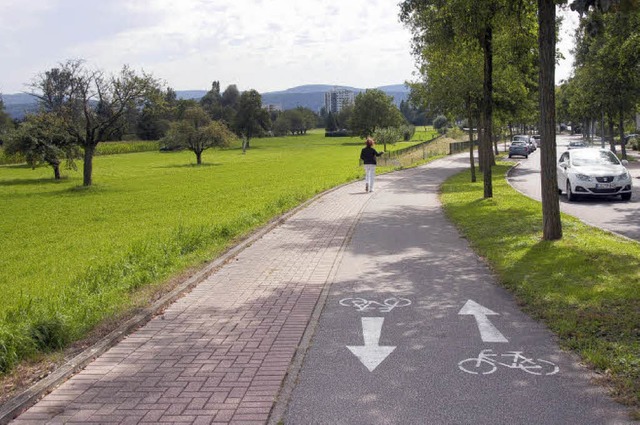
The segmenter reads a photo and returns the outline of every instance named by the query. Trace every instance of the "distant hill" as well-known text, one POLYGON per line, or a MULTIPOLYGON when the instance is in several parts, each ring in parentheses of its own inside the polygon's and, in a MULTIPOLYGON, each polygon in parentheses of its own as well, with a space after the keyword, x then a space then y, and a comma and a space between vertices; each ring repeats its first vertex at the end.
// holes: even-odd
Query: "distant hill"
MULTIPOLYGON (((279 105, 283 110, 295 108, 299 106, 308 108, 317 112, 324 106, 324 94, 334 88, 342 88, 351 90, 357 93, 364 91, 365 89, 343 86, 316 84, 298 86, 281 91, 277 91, 261 93, 263 104, 279 105)), ((20 93, 18 94, 3 94, 2 96, 7 113, 14 119, 22 119, 29 112, 35 112, 37 108, 36 98, 28 94, 20 93)), ((395 105, 399 105, 402 100, 407 100, 410 90, 402 84, 377 87, 388 95, 393 97, 395 105)), ((206 94, 207 90, 179 90, 175 92, 179 99, 193 99, 198 100, 206 94)))
POLYGON ((5 106, 5 111, 14 119, 23 119, 27 113, 37 111, 37 99, 29 94, 23 93, 16 94, 2 94, 2 98, 5 106))

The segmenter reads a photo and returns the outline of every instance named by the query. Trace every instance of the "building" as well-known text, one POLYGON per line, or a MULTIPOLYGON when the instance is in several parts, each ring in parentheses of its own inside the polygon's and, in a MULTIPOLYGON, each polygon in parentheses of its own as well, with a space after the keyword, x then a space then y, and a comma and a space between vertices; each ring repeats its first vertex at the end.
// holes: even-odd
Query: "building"
POLYGON ((325 93, 325 108, 327 112, 337 113, 346 107, 354 104, 355 97, 355 93, 351 90, 335 88, 325 93))
POLYGON ((269 112, 282 111, 283 111, 282 105, 280 104, 264 104, 261 106, 269 112))

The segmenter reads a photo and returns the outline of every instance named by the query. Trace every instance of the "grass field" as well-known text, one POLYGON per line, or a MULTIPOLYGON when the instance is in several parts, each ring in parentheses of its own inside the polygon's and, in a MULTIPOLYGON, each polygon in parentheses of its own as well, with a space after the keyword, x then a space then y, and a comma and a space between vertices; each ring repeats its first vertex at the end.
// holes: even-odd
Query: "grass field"
POLYGON ((487 259, 506 287, 510 289, 522 303, 524 310, 545 322, 560 338, 563 346, 578 353, 586 363, 602 373, 613 387, 617 399, 633 408, 635 419, 640 419, 640 245, 586 225, 574 218, 562 215, 564 238, 555 242, 542 241, 542 220, 540 203, 518 193, 507 184, 504 175, 511 165, 501 164, 493 172, 493 199, 482 199, 483 189, 482 183, 470 183, 469 171, 449 180, 442 188, 442 199, 448 214, 479 254, 487 259))
MULTIPOLYGON (((82 188, 81 162, 78 171, 64 170, 62 181, 54 181, 51 169, 43 166, 34 170, 24 165, 0 166, 0 231, 2 238, 0 253, 0 287, 4 296, 0 308, 0 372, 9 370, 23 358, 35 353, 54 350, 82 337, 97 324, 135 306, 137 290, 164 281, 188 268, 211 260, 237 238, 322 191, 363 176, 358 157, 364 142, 357 138, 324 138, 324 131, 312 131, 306 136, 252 140, 250 150, 244 156, 239 148, 204 152, 202 166, 195 166, 195 155, 189 151, 168 153, 150 152, 97 156, 94 160, 94 187, 82 188)), ((127 147, 108 143, 101 147, 126 153, 127 147)), ((379 167, 380 172, 391 169, 379 167)))

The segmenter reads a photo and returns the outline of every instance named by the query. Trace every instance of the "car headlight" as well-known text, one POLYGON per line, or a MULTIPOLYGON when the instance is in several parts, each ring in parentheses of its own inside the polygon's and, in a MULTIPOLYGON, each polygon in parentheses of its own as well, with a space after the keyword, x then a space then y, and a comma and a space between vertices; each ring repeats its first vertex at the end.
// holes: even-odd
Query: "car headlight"
POLYGON ((592 177, 584 174, 576 174, 576 178, 581 181, 590 181, 592 177))
POLYGON ((617 177, 618 180, 622 180, 621 181, 630 179, 629 173, 627 172, 623 172, 625 173, 621 174, 618 176, 617 177))

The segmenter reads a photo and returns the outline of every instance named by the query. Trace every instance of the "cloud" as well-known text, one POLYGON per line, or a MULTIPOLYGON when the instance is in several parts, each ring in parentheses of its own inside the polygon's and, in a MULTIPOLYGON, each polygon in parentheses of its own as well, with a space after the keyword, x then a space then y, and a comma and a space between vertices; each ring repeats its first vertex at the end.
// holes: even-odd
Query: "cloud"
MULTIPOLYGON (((144 69, 165 80, 174 88, 208 88, 213 80, 220 80, 222 84, 237 84, 241 89, 250 87, 263 91, 285 88, 309 82, 339 83, 360 86, 378 85, 373 78, 381 79, 380 83, 399 83, 408 78, 413 68, 408 31, 398 21, 398 8, 395 2, 312 0, 297 2, 290 0, 180 0, 111 0, 107 2, 76 0, 53 1, 49 0, 0 0, 11 5, 7 22, 14 21, 16 15, 25 16, 32 40, 16 50, 12 58, 22 69, 35 68, 31 75, 47 69, 44 65, 72 58, 85 58, 94 66, 115 72, 124 64, 144 69), (49 45, 47 51, 40 53, 37 40, 47 36, 45 28, 56 33, 57 46, 49 45), (73 16, 58 15, 56 25, 46 25, 42 21, 66 8, 62 3, 73 4, 76 10, 73 16), (61 28, 77 28, 73 23, 79 21, 88 23, 82 31, 70 31, 65 34, 61 28), (30 62, 16 54, 29 50, 30 62)), ((9 73, 0 70, 0 90, 9 73)))

